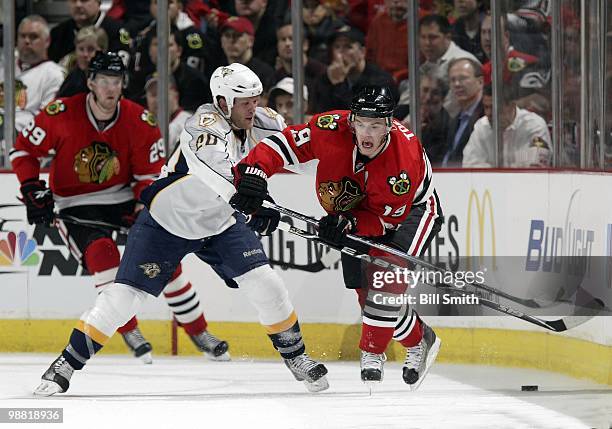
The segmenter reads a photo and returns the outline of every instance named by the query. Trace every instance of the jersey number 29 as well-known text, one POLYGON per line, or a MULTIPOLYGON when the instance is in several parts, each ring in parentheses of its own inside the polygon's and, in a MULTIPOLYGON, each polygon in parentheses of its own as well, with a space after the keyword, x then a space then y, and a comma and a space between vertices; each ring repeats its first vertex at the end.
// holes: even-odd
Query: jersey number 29
POLYGON ((166 154, 165 151, 165 147, 163 139, 159 139, 159 140, 152 144, 150 148, 150 156, 149 160, 151 164, 153 164, 157 162, 160 158, 164 158, 166 154))

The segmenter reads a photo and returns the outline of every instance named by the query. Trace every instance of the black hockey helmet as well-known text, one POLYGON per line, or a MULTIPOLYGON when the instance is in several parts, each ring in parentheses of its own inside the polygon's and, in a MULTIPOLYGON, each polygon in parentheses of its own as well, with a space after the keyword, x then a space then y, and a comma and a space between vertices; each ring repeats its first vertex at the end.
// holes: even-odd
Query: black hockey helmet
POLYGON ((111 52, 106 52, 98 51, 90 62, 89 67, 89 78, 94 79, 97 73, 108 75, 119 76, 123 77, 125 75, 126 69, 122 59, 117 53, 111 52))
POLYGON ((387 86, 366 85, 359 89, 353 98, 350 105, 351 115, 351 121, 356 116, 360 116, 374 118, 389 118, 389 123, 393 115, 395 104, 391 91, 387 86))

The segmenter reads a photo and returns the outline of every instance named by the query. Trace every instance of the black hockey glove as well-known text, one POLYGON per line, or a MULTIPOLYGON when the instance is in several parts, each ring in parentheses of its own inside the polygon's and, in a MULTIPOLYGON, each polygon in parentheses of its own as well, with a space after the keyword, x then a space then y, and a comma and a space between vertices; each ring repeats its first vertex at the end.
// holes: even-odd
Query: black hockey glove
POLYGON ((233 208, 247 215, 251 215, 258 211, 262 205, 264 200, 268 194, 267 187, 267 176, 264 171, 260 169, 257 165, 237 164, 235 174, 236 180, 235 185, 237 192, 232 197, 229 202, 233 208))
POLYGON ((356 230, 356 220, 349 212, 341 214, 333 214, 323 217, 319 222, 318 236, 323 241, 333 247, 339 248, 343 246, 347 234, 356 230))
MULTIPOLYGON (((276 210, 262 207, 250 216, 250 220, 246 223, 251 229, 263 236, 270 236, 277 228, 280 221, 280 213, 276 210)), ((270 196, 264 198, 269 201, 274 202, 270 196)))
POLYGON ((51 225, 54 219, 54 202, 51 190, 46 186, 46 182, 38 179, 32 179, 23 183, 20 190, 23 197, 22 202, 26 205, 27 215, 28 224, 40 224, 51 225))

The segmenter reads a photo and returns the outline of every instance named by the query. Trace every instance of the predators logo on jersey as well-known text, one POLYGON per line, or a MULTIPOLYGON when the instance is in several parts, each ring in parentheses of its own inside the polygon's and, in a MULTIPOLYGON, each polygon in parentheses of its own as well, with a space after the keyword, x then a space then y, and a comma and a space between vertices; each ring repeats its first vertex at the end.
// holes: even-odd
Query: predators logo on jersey
POLYGON ((407 173, 402 170, 398 176, 392 176, 388 177, 387 181, 391 188, 391 192, 395 195, 404 195, 409 193, 411 184, 407 173))
POLYGON ((326 115, 322 115, 317 118, 316 125, 319 128, 329 130, 334 130, 338 129, 338 120, 340 119, 340 115, 336 114, 328 114, 326 115))
POLYGON ((347 177, 343 177, 339 182, 320 182, 318 190, 319 200, 326 211, 331 212, 349 211, 357 206, 365 196, 360 188, 358 183, 347 177))
POLYGON ((143 270, 144 275, 151 279, 155 278, 155 277, 161 273, 161 269, 159 265, 156 263, 145 263, 138 266, 143 270))
POLYGON ((120 168, 120 163, 117 155, 107 143, 101 142, 94 142, 89 146, 82 149, 74 156, 74 170, 77 174, 78 178, 81 183, 96 183, 100 184, 109 180, 114 176, 119 174, 120 168))
POLYGON ((63 100, 55 100, 47 105, 45 109, 45 111, 48 115, 53 116, 63 112, 66 110, 66 107, 62 101, 63 100))

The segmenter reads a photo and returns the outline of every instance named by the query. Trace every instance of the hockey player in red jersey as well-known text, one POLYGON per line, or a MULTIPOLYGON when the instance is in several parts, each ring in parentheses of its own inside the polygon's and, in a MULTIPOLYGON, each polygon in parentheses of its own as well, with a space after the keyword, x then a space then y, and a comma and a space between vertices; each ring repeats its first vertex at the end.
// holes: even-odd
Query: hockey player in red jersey
MULTIPOLYGON (((431 181, 432 169, 423 148, 415 135, 392 118, 394 103, 389 90, 383 87, 368 86, 361 89, 351 102, 351 111, 331 111, 315 115, 308 124, 287 127, 284 131, 263 139, 235 169, 237 192, 230 203, 247 214, 258 212, 267 194, 267 178, 284 168, 315 159, 319 160, 316 177, 316 190, 319 201, 328 214, 320 220, 318 234, 320 239, 336 248, 347 245, 347 233, 368 237, 400 249, 414 256, 420 256, 441 227, 442 214, 437 195, 431 181)), ((381 382, 383 377, 384 352, 393 337, 408 349, 403 369, 403 379, 414 390, 419 386, 438 353, 440 342, 433 331, 410 307, 391 304, 398 301, 386 300, 404 293, 407 284, 387 284, 378 289, 368 280, 379 267, 362 267, 360 260, 342 254, 342 260, 345 285, 356 290, 362 311, 361 360, 361 377, 364 382, 381 382)), ((372 248, 369 254, 394 259, 391 255, 372 248)))
MULTIPOLYGON (((153 115, 134 103, 121 97, 125 68, 118 54, 100 52, 91 60, 88 81, 89 93, 53 101, 19 134, 10 157, 14 170, 18 177, 29 224, 51 224, 56 223, 70 251, 92 275, 98 292, 112 285, 120 262, 120 255, 111 230, 74 223, 63 222, 61 218, 66 216, 129 226, 142 206, 137 203, 141 191, 156 178, 165 161, 164 145, 153 115), (49 178, 50 188, 39 178, 40 166, 38 158, 54 152, 49 178), (59 219, 55 219, 54 206, 59 208, 59 219)), ((176 319, 200 350, 213 359, 228 360, 227 343, 216 338, 206 330, 207 326, 196 291, 182 274, 180 264, 164 290, 164 296, 176 319)), ((138 320, 134 317, 118 329, 131 351, 146 363, 151 363, 151 346, 143 337, 137 325, 138 320)))

